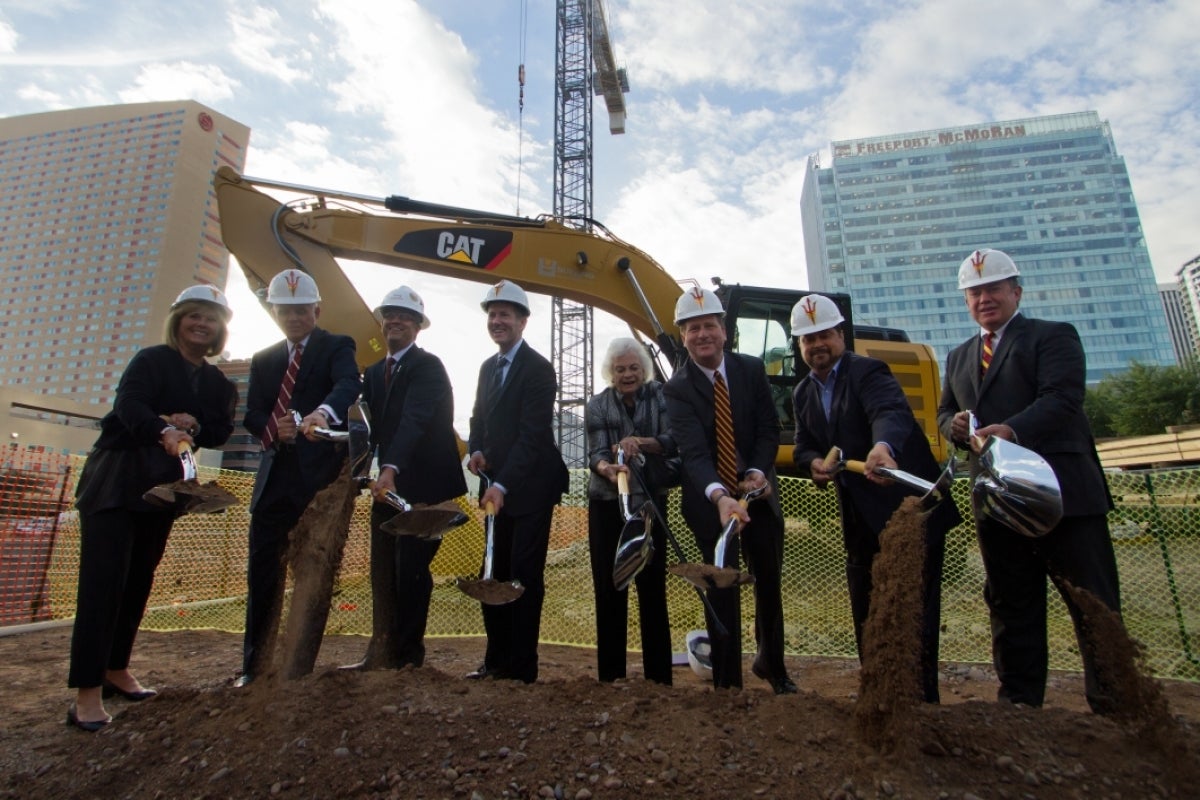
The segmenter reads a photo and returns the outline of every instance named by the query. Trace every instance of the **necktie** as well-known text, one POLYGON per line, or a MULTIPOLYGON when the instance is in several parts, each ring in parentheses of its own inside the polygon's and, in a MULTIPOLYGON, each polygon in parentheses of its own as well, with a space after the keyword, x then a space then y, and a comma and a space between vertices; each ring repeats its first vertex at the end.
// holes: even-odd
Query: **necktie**
POLYGON ((727 387, 724 379, 720 372, 715 372, 714 377, 714 415, 717 445, 717 469, 719 478, 728 491, 735 492, 737 487, 737 456, 735 444, 730 401, 727 387))
POLYGON ((993 357, 993 349, 994 333, 988 332, 982 337, 982 346, 980 368, 981 368, 980 375, 981 379, 985 375, 989 367, 993 357))
POLYGON ((286 414, 290 403, 302 355, 303 345, 297 344, 294 349, 283 379, 271 416, 268 421, 266 429, 262 437, 262 443, 264 450, 271 447, 277 437, 277 418, 286 414))
POLYGON ((390 382, 396 367, 397 361, 395 358, 389 356, 385 363, 385 371, 384 375, 385 379, 385 394, 387 393, 390 387, 390 382))
POLYGON ((504 380, 504 374, 508 361, 506 356, 501 355, 498 359, 496 368, 493 375, 493 393, 498 392, 502 385, 504 380))

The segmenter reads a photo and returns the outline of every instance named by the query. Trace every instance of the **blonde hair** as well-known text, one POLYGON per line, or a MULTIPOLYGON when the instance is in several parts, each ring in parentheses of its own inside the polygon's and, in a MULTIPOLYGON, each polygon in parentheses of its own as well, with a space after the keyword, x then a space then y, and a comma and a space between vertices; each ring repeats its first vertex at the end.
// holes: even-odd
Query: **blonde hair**
POLYGON ((601 365, 601 376, 609 386, 614 386, 613 373, 613 364, 617 358, 632 353, 637 355, 643 372, 643 384, 654 376, 654 366, 646 347, 636 340, 628 337, 621 337, 611 341, 608 347, 601 365))
POLYGON ((164 342, 175 350, 179 351, 178 328, 180 320, 187 315, 199 310, 213 311, 220 326, 219 334, 207 352, 206 356, 217 356, 223 352, 228 336, 228 330, 225 318, 221 311, 221 307, 215 304, 197 300, 188 300, 179 304, 172 309, 164 324, 164 342))

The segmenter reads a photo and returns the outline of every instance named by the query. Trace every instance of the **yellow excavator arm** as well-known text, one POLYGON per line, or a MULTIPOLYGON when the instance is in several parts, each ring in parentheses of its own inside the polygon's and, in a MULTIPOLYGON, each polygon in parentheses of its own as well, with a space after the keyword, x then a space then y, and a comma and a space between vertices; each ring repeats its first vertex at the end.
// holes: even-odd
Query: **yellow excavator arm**
POLYGON ((654 341, 673 363, 679 348, 677 338, 672 338, 674 305, 681 291, 680 285, 649 256, 597 226, 595 232, 584 232, 545 218, 510 217, 398 198, 373 198, 247 178, 224 166, 214 176, 223 239, 242 267, 252 290, 264 289, 272 276, 292 266, 312 274, 322 291, 323 324, 356 339, 360 367, 377 361, 385 352, 378 325, 335 258, 373 262, 489 284, 509 278, 527 290, 581 302, 609 312, 654 341), (271 187, 304 195, 304 200, 286 205, 258 188, 271 187))

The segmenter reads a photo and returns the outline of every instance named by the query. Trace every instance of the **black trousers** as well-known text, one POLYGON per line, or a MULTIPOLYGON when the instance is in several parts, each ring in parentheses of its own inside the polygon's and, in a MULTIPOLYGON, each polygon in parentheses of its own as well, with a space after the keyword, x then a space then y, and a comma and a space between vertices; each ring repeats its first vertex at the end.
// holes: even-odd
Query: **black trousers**
POLYGON ((503 511, 494 518, 495 538, 493 556, 493 577, 499 581, 519 580, 526 590, 516 601, 502 605, 481 605, 487 641, 484 664, 488 669, 527 683, 533 683, 538 677, 538 643, 542 610, 545 594, 544 573, 554 506, 549 504, 544 510, 513 517, 503 511))
MULTIPOLYGON (((923 700, 930 703, 939 703, 939 666, 941 583, 944 563, 946 532, 943 526, 936 524, 932 514, 926 526, 924 541, 925 573, 919 577, 921 584, 922 612, 920 623, 920 675, 923 700)), ((871 571, 874 559, 880 549, 879 538, 857 514, 852 503, 844 502, 843 507, 843 540, 847 556, 846 573, 857 650, 861 661, 862 647, 862 630, 868 616, 873 583, 871 571)))
POLYGON ((381 526, 401 512, 385 504, 373 503, 371 511, 371 541, 370 572, 372 587, 373 638, 370 647, 380 651, 368 654, 368 661, 376 660, 383 666, 398 668, 407 665, 422 666, 425 658, 424 641, 433 586, 430 565, 440 547, 440 540, 428 541, 412 536, 397 536, 382 530, 381 526))
MULTIPOLYGON (((627 677, 627 653, 629 589, 618 591, 613 582, 613 570, 619 537, 626 523, 617 501, 592 498, 589 503, 589 546, 597 622, 597 667, 599 680, 607 682, 627 677)), ((637 590, 644 675, 647 679, 667 685, 672 684, 672 655, 666 593, 666 568, 665 537, 660 525, 654 525, 651 535, 655 550, 652 558, 634 580, 637 590)))
POLYGON ((1091 708, 1100 714, 1117 710, 1097 679, 1095 660, 1084 638, 1082 612, 1064 589, 1065 583, 1090 592, 1113 611, 1120 613, 1119 577, 1105 515, 1065 517, 1053 530, 1039 539, 1028 538, 1000 524, 986 520, 977 522, 977 531, 986 574, 984 594, 990 612, 994 664, 1000 683, 998 698, 1037 707, 1043 705, 1048 666, 1046 581, 1048 576, 1060 592, 1072 618, 1083 661, 1086 697, 1091 708))
POLYGON ((155 571, 163 555, 174 520, 174 512, 136 512, 118 508, 83 514, 81 518, 81 540, 77 608, 72 637, 68 686, 72 688, 94 688, 102 685, 106 671, 127 669, 135 639, 151 590, 155 571))
MULTIPOLYGON (((752 520, 736 538, 740 552, 755 580, 753 587, 755 602, 755 636, 758 652, 755 662, 771 681, 788 677, 784 659, 784 626, 781 591, 783 550, 783 523, 762 500, 751 505, 748 510, 752 520)), ((714 688, 738 688, 742 687, 741 587, 725 589, 714 589, 707 592, 713 612, 727 630, 727 636, 721 636, 711 612, 705 611, 713 668, 714 688)), ((714 564, 717 539, 696 538, 706 564, 714 564)))

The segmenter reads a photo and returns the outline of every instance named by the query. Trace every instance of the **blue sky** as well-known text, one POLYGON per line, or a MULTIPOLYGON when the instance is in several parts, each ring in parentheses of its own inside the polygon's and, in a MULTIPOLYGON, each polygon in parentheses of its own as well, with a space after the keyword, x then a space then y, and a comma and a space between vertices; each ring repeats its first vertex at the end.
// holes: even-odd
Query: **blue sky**
MULTIPOLYGON (((1009 0, 832 3, 784 0, 606 0, 610 32, 631 84, 626 135, 609 136, 601 102, 595 127, 595 216, 619 236, 649 253, 677 278, 724 278, 796 288, 806 287, 798 204, 805 160, 836 140, 1089 109, 1108 121, 1129 169, 1155 271, 1162 281, 1200 252, 1200 197, 1194 186, 1200 164, 1200 72, 1195 65, 1200 3, 1009 0)), ((297 0, 285 3, 173 0, 7 0, 0 8, 0 116, 92 105, 192 98, 252 127, 247 174, 369 195, 401 194, 424 200, 530 215, 551 210, 552 199, 554 2, 545 0, 297 0), (526 63, 525 113, 517 114, 517 67, 526 63)), ((434 324, 419 342, 433 351, 481 360, 490 351, 481 316, 476 338, 447 323, 475 305, 481 286, 372 266, 350 273, 369 304, 401 282, 422 292, 434 324)), ((233 354, 243 356, 279 337, 235 280, 233 354)), ((549 353, 549 311, 539 303, 528 331, 531 343, 549 353)), ((598 313, 597 351, 623 327, 598 313)), ((460 406, 467 402, 474 368, 456 383, 460 406)))

